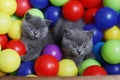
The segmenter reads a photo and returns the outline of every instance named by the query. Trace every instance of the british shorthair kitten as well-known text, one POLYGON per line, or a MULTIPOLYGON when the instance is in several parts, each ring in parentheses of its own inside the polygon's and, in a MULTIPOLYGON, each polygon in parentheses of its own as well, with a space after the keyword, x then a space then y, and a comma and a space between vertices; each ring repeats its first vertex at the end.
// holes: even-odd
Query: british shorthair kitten
POLYGON ((46 19, 42 19, 39 17, 34 16, 29 13, 27 13, 23 19, 22 29, 21 27, 22 35, 21 33, 22 37, 21 39, 25 45, 27 50, 26 55, 25 55, 21 57, 22 61, 30 61, 35 59, 39 57, 43 48, 47 45, 53 43, 54 43, 53 37, 50 32, 49 30, 49 26, 51 23, 51 21, 46 19))

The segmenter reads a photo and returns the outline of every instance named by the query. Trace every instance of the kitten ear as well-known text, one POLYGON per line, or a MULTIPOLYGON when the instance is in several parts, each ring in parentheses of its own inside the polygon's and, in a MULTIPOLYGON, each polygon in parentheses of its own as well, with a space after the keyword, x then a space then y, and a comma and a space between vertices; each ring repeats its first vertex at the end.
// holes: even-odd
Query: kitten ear
POLYGON ((64 33, 64 34, 66 37, 67 38, 72 38, 72 30, 68 28, 65 28, 64 33))
POLYGON ((24 18, 27 20, 31 19, 31 15, 32 16, 30 13, 26 13, 24 18))
POLYGON ((94 30, 90 30, 92 31, 85 31, 85 32, 89 38, 92 38, 94 33, 94 30))
POLYGON ((50 25, 52 21, 50 20, 45 19, 44 22, 45 20, 45 24, 47 24, 49 26, 50 25))

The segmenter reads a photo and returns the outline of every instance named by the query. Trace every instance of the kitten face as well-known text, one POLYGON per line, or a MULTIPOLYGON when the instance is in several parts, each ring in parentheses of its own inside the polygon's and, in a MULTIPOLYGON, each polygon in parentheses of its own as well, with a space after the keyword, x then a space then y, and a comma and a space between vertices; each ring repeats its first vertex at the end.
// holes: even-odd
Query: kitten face
POLYGON ((65 53, 66 54, 67 52, 68 56, 70 54, 72 54, 72 56, 85 55, 91 52, 93 46, 91 38, 93 37, 87 34, 90 33, 88 34, 92 34, 90 32, 86 32, 82 30, 76 29, 69 29, 65 31, 62 42, 62 49, 65 53))
POLYGON ((45 37, 46 33, 47 34, 49 26, 51 22, 47 20, 44 20, 39 17, 33 16, 29 13, 27 13, 24 18, 23 20, 22 31, 22 35, 28 37, 32 39, 41 38, 45 37))

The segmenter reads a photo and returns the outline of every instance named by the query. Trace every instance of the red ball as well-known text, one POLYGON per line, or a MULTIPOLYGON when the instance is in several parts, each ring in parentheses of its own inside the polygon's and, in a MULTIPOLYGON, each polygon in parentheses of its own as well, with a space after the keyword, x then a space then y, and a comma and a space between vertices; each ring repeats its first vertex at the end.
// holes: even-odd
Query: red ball
POLYGON ((84 18, 86 24, 90 23, 94 23, 94 17, 96 13, 98 10, 97 8, 90 8, 92 9, 88 9, 85 11, 84 18))
POLYGON ((80 19, 83 15, 84 13, 84 9, 82 5, 79 1, 75 0, 70 0, 70 1, 66 3, 63 7, 62 12, 63 12, 63 16, 67 19, 71 21, 76 21, 80 19))
POLYGON ((16 0, 17 4, 17 8, 15 14, 18 16, 23 17, 26 12, 31 8, 29 1, 30 0, 16 0))
POLYGON ((102 5, 103 0, 77 0, 80 1, 82 3, 85 8, 98 8, 102 7, 103 3, 102 5))
POLYGON ((93 66, 90 66, 84 70, 83 75, 84 76, 103 76, 107 75, 107 73, 104 68, 100 67, 102 66, 95 65, 91 65, 93 66))
POLYGON ((7 35, 3 34, 0 34, 0 42, 2 49, 4 48, 8 41, 8 39, 7 35))
POLYGON ((59 63, 57 59, 53 56, 51 55, 45 54, 41 56, 35 61, 35 67, 34 65, 35 71, 35 73, 39 76, 57 76, 57 75, 59 68, 59 63))
POLYGON ((26 53, 26 48, 24 44, 21 40, 11 40, 6 44, 5 48, 13 49, 14 50, 18 52, 20 56, 27 54, 26 53))

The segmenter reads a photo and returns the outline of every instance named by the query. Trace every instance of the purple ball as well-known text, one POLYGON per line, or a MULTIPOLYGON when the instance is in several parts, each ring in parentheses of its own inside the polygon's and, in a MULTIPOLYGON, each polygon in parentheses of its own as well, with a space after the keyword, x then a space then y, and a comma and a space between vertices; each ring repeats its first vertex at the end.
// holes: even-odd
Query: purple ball
POLYGON ((59 62, 62 58, 62 53, 59 47, 55 44, 52 44, 48 45, 44 48, 42 53, 45 54, 49 54, 55 57, 56 57, 56 58, 59 62))

